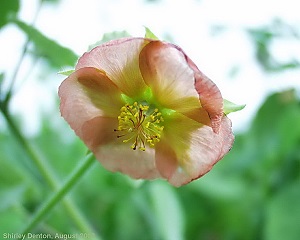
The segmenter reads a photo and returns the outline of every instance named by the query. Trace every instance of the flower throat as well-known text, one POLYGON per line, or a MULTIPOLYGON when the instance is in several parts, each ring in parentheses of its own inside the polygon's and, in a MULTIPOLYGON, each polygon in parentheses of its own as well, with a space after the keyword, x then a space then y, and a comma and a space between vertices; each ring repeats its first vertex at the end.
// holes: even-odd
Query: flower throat
POLYGON ((151 147, 154 147, 156 143, 160 141, 161 136, 164 126, 161 124, 164 120, 157 108, 153 109, 150 109, 149 105, 137 104, 139 103, 135 102, 131 105, 127 104, 121 108, 118 118, 119 123, 118 128, 114 130, 122 133, 116 137, 121 138, 126 138, 122 141, 125 143, 132 142, 134 143, 130 146, 134 150, 139 149, 145 152, 147 144, 151 147))

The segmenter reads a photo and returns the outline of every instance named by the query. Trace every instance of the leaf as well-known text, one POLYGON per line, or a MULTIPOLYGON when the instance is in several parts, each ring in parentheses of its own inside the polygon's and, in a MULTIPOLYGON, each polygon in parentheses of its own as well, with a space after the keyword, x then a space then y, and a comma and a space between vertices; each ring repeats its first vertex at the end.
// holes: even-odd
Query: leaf
POLYGON ((24 185, 20 185, 18 186, 1 188, 0 191, 0 212, 18 203, 22 198, 24 194, 25 188, 25 186, 24 185))
POLYGON ((257 61, 260 63, 264 70, 268 72, 283 71, 285 70, 299 68, 300 64, 298 60, 292 57, 290 60, 281 60, 276 58, 272 52, 272 48, 271 47, 273 44, 275 42, 283 39, 287 41, 291 39, 295 39, 298 41, 299 32, 296 27, 294 27, 284 22, 279 19, 274 19, 272 23, 269 25, 254 29, 248 29, 248 32, 254 43, 255 44, 257 61))
POLYGON ((294 183, 288 186, 284 189, 276 196, 272 198, 270 204, 268 204, 267 213, 267 218, 266 222, 265 235, 264 239, 269 240, 290 240, 299 239, 300 233, 299 223, 300 221, 300 207, 299 203, 300 195, 300 182, 299 180, 294 183))
POLYGON ((19 11, 20 3, 19 5, 19 0, 5 0, 1 2, 0 13, 0 28, 7 24, 9 22, 10 22, 9 18, 11 17, 15 17, 18 11, 19 11))
POLYGON ((0 87, 4 79, 4 73, 0 73, 0 87))
POLYGON ((223 105, 224 110, 223 110, 225 114, 230 114, 228 113, 239 111, 243 109, 246 105, 245 104, 243 105, 238 105, 232 102, 225 99, 223 99, 223 103, 224 107, 223 105))
POLYGON ((4 80, 4 73, 0 73, 0 102, 2 99, 2 84, 4 80))
POLYGON ((43 2, 53 4, 57 4, 61 1, 59 0, 43 0, 43 2))
POLYGON ((55 68, 59 68, 63 66, 74 66, 78 58, 76 54, 71 50, 58 44, 58 43, 51 39, 45 36, 39 31, 35 28, 19 20, 12 21, 27 35, 29 39, 33 44, 34 47, 33 54, 37 56, 43 57, 51 66, 55 68))
POLYGON ((208 197, 211 199, 217 199, 220 201, 233 201, 239 199, 241 195, 241 193, 245 194, 246 184, 242 181, 236 181, 236 179, 232 177, 231 178, 229 177, 225 178, 218 174, 217 170, 214 174, 208 174, 203 178, 199 181, 195 181, 191 184, 188 186, 195 191, 208 197))
POLYGON ((29 220, 19 203, 19 206, 13 206, 8 209, 1 211, 0 216, 0 227, 1 225, 0 231, 0 235, 2 239, 17 239, 14 237, 8 237, 11 236, 16 236, 14 235, 7 235, 10 233, 15 233, 17 232, 24 227, 24 223, 28 221, 29 220))
POLYGON ((175 189, 163 182, 153 182, 150 189, 155 213, 157 217, 159 226, 161 231, 161 239, 168 240, 179 240, 184 239, 184 220, 182 211, 182 207, 174 190, 175 189))
POLYGON ((145 28, 145 38, 149 38, 155 40, 159 40, 159 39, 148 27, 144 26, 145 28))
POLYGON ((111 40, 113 40, 126 37, 130 37, 131 35, 126 31, 112 31, 114 32, 105 33, 100 41, 97 41, 97 42, 93 44, 88 47, 88 51, 89 51, 98 46, 102 44, 111 40))
POLYGON ((281 92, 272 94, 267 98, 265 102, 258 111, 253 121, 247 138, 248 140, 252 139, 252 143, 248 142, 247 146, 252 146, 252 151, 253 153, 251 161, 252 166, 251 170, 254 174, 270 184, 273 190, 282 188, 284 186, 299 175, 299 162, 294 160, 299 159, 299 148, 300 124, 299 126, 300 117, 299 98, 298 98, 296 89, 291 89, 281 92), (267 170, 270 174, 265 174, 267 170))

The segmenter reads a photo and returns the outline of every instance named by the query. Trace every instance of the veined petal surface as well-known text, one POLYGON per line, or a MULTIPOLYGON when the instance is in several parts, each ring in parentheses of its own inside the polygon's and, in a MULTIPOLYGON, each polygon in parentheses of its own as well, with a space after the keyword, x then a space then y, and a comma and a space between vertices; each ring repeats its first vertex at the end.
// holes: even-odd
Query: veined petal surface
POLYGON ((206 125, 202 125, 184 116, 178 114, 168 125, 165 130, 164 137, 161 142, 157 144, 156 151, 156 162, 158 169, 163 177, 167 179, 173 186, 180 186, 200 177, 209 171, 213 166, 217 162, 231 149, 233 143, 234 137, 231 130, 231 122, 225 115, 222 119, 218 133, 215 133, 212 128, 206 125))
POLYGON ((97 117, 83 124, 84 140, 87 145, 94 154, 99 162, 107 169, 114 172, 118 171, 128 175, 136 179, 152 179, 160 177, 160 175, 155 164, 155 153, 153 148, 148 148, 144 151, 134 150, 131 147, 132 143, 124 143, 122 139, 117 137, 118 133, 113 130, 117 128, 118 124, 116 119, 100 117, 97 117))
POLYGON ((214 131, 214 132, 218 133, 221 123, 223 116, 223 99, 220 91, 214 82, 207 77, 206 75, 201 72, 191 59, 190 59, 186 56, 187 61, 189 65, 193 70, 194 71, 195 83, 195 87, 197 92, 198 92, 202 107, 207 111, 211 120, 211 126, 214 131))
POLYGON ((194 86, 194 72, 188 65, 183 54, 171 44, 158 41, 153 41, 145 46, 141 51, 139 61, 142 75, 146 83, 152 90, 153 94, 157 100, 162 106, 181 112, 187 112, 200 107, 199 96, 194 86))
POLYGON ((142 48, 151 41, 150 39, 138 38, 121 38, 123 39, 113 40, 98 46, 91 50, 90 52, 86 52, 79 60, 76 66, 76 70, 85 67, 93 67, 99 69, 105 73, 118 87, 123 93, 130 97, 135 97, 142 93, 146 87, 145 83, 141 75, 139 67, 139 54, 142 48))
POLYGON ((70 125, 77 135, 85 140, 84 133, 82 130, 83 125, 88 121, 96 117, 116 118, 119 114, 119 110, 123 104, 120 96, 121 92, 113 82, 102 72, 97 69, 89 67, 80 69, 73 73, 66 79, 60 85, 58 93, 61 101, 60 108, 61 114, 70 125))
POLYGON ((105 168, 112 171, 119 171, 134 178, 151 179, 160 177, 167 179, 173 186, 181 186, 205 174, 230 150, 234 140, 231 128, 231 122, 224 113, 222 96, 217 86, 201 72, 188 56, 176 45, 156 40, 144 38, 124 38, 105 43, 84 54, 79 60, 73 73, 63 81, 59 89, 60 105, 61 114, 105 168))

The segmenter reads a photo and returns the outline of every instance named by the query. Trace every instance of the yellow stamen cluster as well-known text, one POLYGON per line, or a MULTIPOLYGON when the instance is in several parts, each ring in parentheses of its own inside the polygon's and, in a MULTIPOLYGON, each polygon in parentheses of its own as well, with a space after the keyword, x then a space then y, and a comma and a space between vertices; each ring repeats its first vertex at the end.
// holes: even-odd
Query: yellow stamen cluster
POLYGON ((150 110, 148 105, 139 104, 135 102, 131 105, 127 104, 121 108, 121 112, 118 117, 119 127, 114 130, 123 133, 117 136, 118 138, 125 137, 127 138, 122 141, 125 143, 133 141, 131 147, 134 151, 138 148, 143 151, 147 150, 146 149, 146 145, 147 143, 150 147, 154 147, 156 143, 160 141, 162 131, 164 127, 160 124, 164 121, 159 110, 155 108, 150 110))

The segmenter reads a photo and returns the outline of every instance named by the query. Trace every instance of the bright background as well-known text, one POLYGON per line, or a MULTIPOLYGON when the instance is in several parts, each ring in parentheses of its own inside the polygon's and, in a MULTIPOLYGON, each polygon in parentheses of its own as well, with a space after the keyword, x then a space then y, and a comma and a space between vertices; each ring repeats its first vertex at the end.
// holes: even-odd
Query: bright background
MULTIPOLYGON (((14 93, 9 103, 9 112, 21 130, 27 142, 43 156, 62 182, 84 156, 86 149, 59 115, 57 89, 64 77, 56 73, 62 70, 72 69, 77 57, 87 50, 89 46, 102 39, 104 33, 126 31, 133 36, 144 36, 144 26, 149 27, 157 36, 181 46, 202 71, 218 85, 224 97, 238 104, 248 104, 244 110, 230 115, 236 135, 235 147, 212 171, 201 179, 179 189, 175 189, 162 181, 140 183, 120 174, 109 173, 97 164, 74 189, 70 195, 93 230, 104 239, 266 239, 274 240, 295 239, 299 236, 300 208, 299 204, 300 194, 300 116, 299 101, 300 79, 300 18, 297 1, 291 0, 240 1, 236 0, 219 1, 215 0, 101 0, 22 0, 0 0, 0 75, 1 102, 9 89, 25 44, 29 37, 28 48, 20 66, 13 87, 14 93)), ((20 232, 30 216, 53 192, 7 127, 5 118, 0 114, 0 231, 20 232)), ((63 206, 59 206, 48 217, 44 225, 37 228, 36 232, 75 233, 81 231, 70 219, 63 206)))

